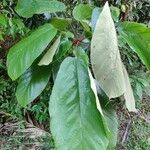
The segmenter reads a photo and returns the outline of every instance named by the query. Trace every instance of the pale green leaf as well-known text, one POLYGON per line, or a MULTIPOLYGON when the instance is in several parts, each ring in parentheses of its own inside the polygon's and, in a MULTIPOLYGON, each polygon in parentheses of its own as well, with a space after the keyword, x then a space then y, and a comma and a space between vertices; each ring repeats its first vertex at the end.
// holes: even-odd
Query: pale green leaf
POLYGON ((31 17, 35 14, 40 14, 50 12, 48 13, 53 13, 58 12, 65 11, 66 8, 64 4, 63 3, 56 0, 18 0, 18 2, 16 8, 16 12, 21 16, 26 18, 30 18, 31 17))
POLYGON ((64 60, 60 67, 60 69, 57 75, 54 86, 52 91, 52 95, 50 97, 49 110, 51 118, 51 129, 55 144, 57 150, 98 150, 103 149, 101 150, 106 150, 108 145, 108 140, 105 133, 105 128, 103 124, 103 120, 101 119, 101 115, 97 109, 96 104, 95 96, 91 88, 87 65, 82 59, 69 57, 64 60))
POLYGON ((58 49, 60 42, 60 38, 62 37, 58 37, 51 47, 50 48, 42 58, 38 64, 40 66, 45 65, 49 65, 53 60, 53 58, 57 49, 58 49))
POLYGON ((137 111, 135 107, 135 101, 132 89, 129 78, 128 74, 124 65, 122 65, 124 74, 125 82, 126 86, 126 90, 124 94, 125 102, 127 109, 131 112, 136 112, 137 111))
POLYGON ((19 104, 24 107, 28 104, 32 102, 37 96, 39 96, 46 86, 49 80, 51 70, 49 66, 40 67, 35 65, 34 65, 28 69, 25 73, 26 74, 23 74, 19 80, 16 93, 16 96, 19 104))
POLYGON ((40 27, 30 35, 19 42, 10 49, 8 54, 7 57, 7 63, 8 73, 12 80, 14 80, 18 78, 21 75, 31 66, 34 61, 45 49, 51 41, 55 36, 57 32, 57 31, 53 26, 49 24, 46 24, 40 27))
POLYGON ((95 95, 97 108, 103 117, 102 107, 101 109, 101 107, 97 93, 97 91, 94 79, 90 71, 91 70, 87 70, 89 71, 89 75, 90 79, 91 87, 95 95))
POLYGON ((91 60, 93 71, 95 75, 95 76, 102 88, 109 98, 113 98, 121 96, 125 91, 125 84, 122 66, 122 64, 118 47, 117 37, 115 28, 114 23, 112 19, 108 3, 106 3, 100 15, 96 25, 95 31, 94 31, 91 43, 91 60))

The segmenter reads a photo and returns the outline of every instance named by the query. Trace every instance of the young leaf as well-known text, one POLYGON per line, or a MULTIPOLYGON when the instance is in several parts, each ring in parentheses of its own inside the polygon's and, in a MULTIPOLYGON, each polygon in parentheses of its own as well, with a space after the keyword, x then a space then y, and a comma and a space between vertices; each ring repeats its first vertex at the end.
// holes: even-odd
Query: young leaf
POLYGON ((145 27, 142 25, 137 23, 131 22, 124 22, 120 28, 120 33, 123 38, 129 45, 138 55, 143 62, 147 67, 150 71, 150 28, 145 27))
POLYGON ((40 66, 45 65, 49 65, 52 61, 56 51, 59 46, 60 42, 60 38, 62 37, 58 37, 56 40, 47 52, 43 57, 38 64, 40 66))
POLYGON ((30 35, 22 40, 11 48, 7 56, 7 61, 8 73, 12 80, 14 80, 16 79, 26 71, 32 64, 37 57, 41 54, 51 41, 54 37, 56 35, 57 31, 53 26, 49 24, 46 24, 40 27, 30 35))
POLYGON ((46 86, 49 80, 50 74, 50 72, 51 70, 49 66, 40 67, 35 65, 31 67, 24 73, 19 80, 17 88, 16 95, 18 102, 22 107, 24 107, 28 104, 32 102, 37 96, 39 96, 46 86))
POLYGON ((56 149, 59 150, 65 149, 72 150, 100 150, 98 149, 106 150, 108 144, 108 140, 105 133, 105 129, 99 111, 97 110, 95 96, 91 88, 88 74, 88 70, 87 65, 82 59, 69 57, 64 60, 60 67, 60 69, 57 75, 54 86, 52 91, 52 95, 50 97, 49 110, 51 117, 51 128, 52 134, 54 138, 56 149))
POLYGON ((81 21, 83 21, 91 18, 92 12, 92 8, 87 4, 80 4, 76 6, 73 11, 73 16, 76 20, 81 21))
POLYGON ((95 76, 102 88, 109 98, 113 98, 121 96, 125 91, 125 84, 122 66, 122 64, 118 47, 117 37, 113 20, 112 19, 108 3, 107 1, 100 15, 96 25, 95 31, 94 31, 91 43, 91 60, 93 71, 95 75, 95 76))
POLYGON ((31 17, 35 14, 39 14, 46 13, 46 12, 53 13, 58 12, 65 11, 66 8, 64 4, 63 3, 56 0, 18 0, 18 2, 16 8, 16 12, 21 16, 26 18, 30 18, 31 17))
POLYGON ((124 94, 125 102, 127 109, 131 112, 136 112, 137 111, 135 107, 135 101, 132 89, 129 78, 127 71, 124 65, 122 65, 123 69, 124 75, 126 86, 126 90, 124 94))

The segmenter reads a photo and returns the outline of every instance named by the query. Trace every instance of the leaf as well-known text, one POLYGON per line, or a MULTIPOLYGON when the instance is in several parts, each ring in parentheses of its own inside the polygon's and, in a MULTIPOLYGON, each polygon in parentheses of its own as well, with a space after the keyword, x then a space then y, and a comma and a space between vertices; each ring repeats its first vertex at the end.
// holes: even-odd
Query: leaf
POLYGON ((64 38, 61 42, 60 46, 57 53, 56 52, 55 60, 59 59, 65 55, 70 49, 72 45, 72 42, 67 39, 69 38, 64 38))
POLYGON ((103 117, 102 107, 101 109, 101 107, 97 93, 97 91, 94 79, 90 71, 91 70, 87 70, 89 71, 90 82, 91 80, 90 84, 91 82, 91 87, 95 95, 97 108, 103 117))
POLYGON ((28 104, 32 102, 34 99, 38 97, 45 88, 49 80, 50 76, 50 74, 51 70, 49 66, 40 67, 35 65, 34 65, 28 69, 25 73, 26 74, 23 74, 19 80, 17 88, 16 95, 18 102, 22 107, 24 107, 28 104))
POLYGON ((92 30, 94 31, 95 29, 96 24, 100 14, 102 10, 100 9, 102 8, 97 7, 93 9, 91 21, 92 30))
POLYGON ((52 134, 54 138, 56 149, 59 150, 65 149, 70 150, 100 150, 98 149, 106 150, 108 144, 108 140, 105 133, 105 129, 99 112, 96 107, 96 103, 95 96, 90 86, 90 82, 88 74, 88 70, 87 66, 82 59, 69 57, 65 59, 61 65, 52 91, 52 95, 50 97, 49 111, 51 116, 51 128, 52 134))
POLYGON ((90 19, 92 14, 92 8, 87 4, 80 4, 76 6, 73 11, 73 16, 76 20, 81 21, 90 19))
POLYGON ((101 101, 103 101, 101 104, 101 105, 103 109, 102 109, 104 116, 105 119, 108 125, 108 127, 110 130, 111 134, 111 138, 109 140, 109 144, 107 148, 107 150, 114 150, 116 146, 117 142, 118 132, 118 122, 117 115, 114 109, 113 108, 113 107, 110 102, 108 98, 107 101, 106 101, 102 99, 101 101))
POLYGON ((107 125, 108 125, 108 128, 111 136, 108 137, 110 137, 109 140, 109 144, 107 148, 107 150, 114 150, 116 146, 117 142, 118 132, 118 122, 117 115, 111 103, 111 101, 109 101, 109 99, 102 89, 101 90, 100 86, 96 80, 95 82, 97 90, 98 97, 100 101, 99 101, 102 108, 103 115, 107 125))
POLYGON ((0 14, 0 26, 6 27, 7 25, 7 20, 4 14, 0 14))
POLYGON ((145 27, 141 24, 136 23, 132 22, 124 22, 120 28, 120 34, 123 38, 128 44, 138 55, 143 62, 147 67, 150 71, 150 28, 145 27))
POLYGON ((57 31, 53 26, 49 24, 46 24, 40 27, 30 35, 27 37, 23 39, 11 48, 7 56, 7 63, 8 73, 12 80, 14 80, 16 79, 26 71, 32 64, 37 57, 41 54, 51 41, 54 37, 56 35, 57 31))
POLYGON ((113 20, 117 22, 119 21, 120 11, 120 9, 116 7, 112 6, 110 7, 113 20))
POLYGON ((137 111, 135 107, 135 101, 132 89, 129 78, 128 74, 124 65, 122 65, 123 69, 124 75, 126 86, 126 90, 124 94, 125 102, 127 109, 131 112, 136 112, 137 111))
POLYGON ((33 16, 35 14, 40 14, 50 12, 48 13, 53 13, 58 12, 65 11, 66 8, 64 4, 61 2, 54 0, 18 0, 18 2, 15 10, 16 10, 17 13, 21 16, 25 18, 29 18, 33 16))
POLYGON ((42 58, 38 64, 40 66, 45 65, 49 65, 53 60, 53 58, 57 49, 58 49, 60 42, 60 38, 62 37, 58 37, 51 47, 50 48, 42 58))
POLYGON ((109 98, 113 98, 121 96, 125 91, 125 84, 122 66, 122 64, 118 47, 117 37, 113 20, 112 20, 110 11, 108 3, 106 3, 100 15, 96 25, 95 31, 94 31, 91 43, 91 60, 93 71, 95 75, 96 81, 97 79, 102 88, 109 98))
POLYGON ((62 18, 52 18, 50 21, 50 22, 53 26, 59 30, 64 30, 71 24, 72 20, 69 18, 64 18, 66 19, 62 18))

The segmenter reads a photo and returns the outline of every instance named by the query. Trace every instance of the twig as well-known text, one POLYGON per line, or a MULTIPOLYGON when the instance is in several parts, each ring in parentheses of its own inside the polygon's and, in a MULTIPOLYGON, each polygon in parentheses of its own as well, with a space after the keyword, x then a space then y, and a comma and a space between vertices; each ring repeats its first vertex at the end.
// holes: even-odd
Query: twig
POLYGON ((122 141, 121 143, 124 144, 127 140, 128 136, 128 132, 131 124, 131 120, 130 120, 126 127, 126 129, 123 136, 122 141))

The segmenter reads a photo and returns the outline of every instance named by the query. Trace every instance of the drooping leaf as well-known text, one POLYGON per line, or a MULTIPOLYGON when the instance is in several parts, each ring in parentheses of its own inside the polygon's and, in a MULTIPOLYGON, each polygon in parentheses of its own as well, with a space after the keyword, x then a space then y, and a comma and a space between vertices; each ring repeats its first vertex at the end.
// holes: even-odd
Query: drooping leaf
POLYGON ((51 47, 50 48, 42 58, 38 64, 40 66, 45 65, 49 65, 53 60, 53 58, 57 49, 58 49, 60 42, 60 38, 62 37, 58 37, 51 47))
POLYGON ((49 80, 51 70, 49 66, 44 66, 40 67, 36 65, 34 65, 31 67, 20 77, 17 88, 16 95, 18 102, 22 107, 24 107, 28 104, 32 102, 35 98, 39 96, 46 86, 49 80))
POLYGON ((46 24, 40 27, 30 35, 27 37, 23 39, 11 48, 7 56, 7 61, 8 73, 12 80, 14 80, 18 78, 21 75, 31 66, 34 61, 44 50, 48 45, 52 39, 53 39, 57 32, 57 31, 53 26, 49 24, 46 24))
POLYGON ((86 64, 81 59, 77 58, 73 58, 69 57, 64 60, 60 67, 60 69, 57 75, 50 99, 49 109, 51 118, 51 128, 52 134, 54 138, 56 149, 59 150, 65 149, 72 150, 97 150, 101 149, 106 150, 108 144, 108 140, 106 136, 105 131, 99 111, 97 110, 95 96, 90 86, 90 82, 88 74, 88 69, 86 64))
POLYGON ((91 6, 90 6, 87 4, 80 4, 76 6, 73 11, 73 16, 76 20, 81 21, 85 20, 90 19, 92 14, 92 10, 91 6))
POLYGON ((16 12, 21 16, 26 18, 30 18, 31 17, 35 14, 40 14, 50 12, 48 13, 53 13, 58 12, 65 11, 66 8, 64 4, 63 3, 56 0, 18 0, 18 2, 16 8, 16 12))
POLYGON ((124 22, 121 27, 119 31, 120 31, 120 33, 123 38, 128 44, 138 55, 143 62, 147 67, 150 71, 150 28, 148 28, 142 25, 142 24, 131 22, 124 22))
POLYGON ((52 18, 50 21, 50 22, 53 26, 59 30, 64 30, 71 24, 72 20, 69 18, 64 18, 66 19, 62 18, 52 18))
POLYGON ((109 98, 113 98, 121 96, 125 91, 125 84, 122 66, 122 64, 118 47, 117 37, 113 20, 112 19, 108 3, 106 3, 100 15, 96 25, 95 31, 94 31, 91 43, 91 60, 93 71, 95 75, 95 77, 98 81, 102 88, 109 98))
POLYGON ((135 101, 132 89, 129 78, 127 71, 124 65, 122 65, 124 74, 125 82, 126 86, 126 90, 124 94, 125 102, 127 109, 131 112, 136 112, 137 111, 135 107, 135 101))

